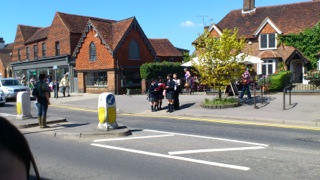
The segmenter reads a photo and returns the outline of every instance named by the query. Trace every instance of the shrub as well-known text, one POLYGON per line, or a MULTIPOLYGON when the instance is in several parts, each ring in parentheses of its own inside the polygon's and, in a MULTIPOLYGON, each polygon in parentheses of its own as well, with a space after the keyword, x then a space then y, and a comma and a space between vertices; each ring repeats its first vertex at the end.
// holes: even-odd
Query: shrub
POLYGON ((162 78, 166 78, 167 74, 170 74, 177 73, 179 78, 180 78, 184 77, 184 73, 183 69, 184 69, 179 62, 162 62, 160 63, 157 62, 153 63, 146 63, 140 66, 140 74, 142 79, 145 79, 158 78, 158 76, 161 76, 162 78))
POLYGON ((275 91, 280 92, 278 91, 283 91, 284 87, 288 85, 290 83, 291 75, 292 73, 289 71, 281 71, 274 74, 270 75, 270 83, 269 90, 271 91, 275 91))

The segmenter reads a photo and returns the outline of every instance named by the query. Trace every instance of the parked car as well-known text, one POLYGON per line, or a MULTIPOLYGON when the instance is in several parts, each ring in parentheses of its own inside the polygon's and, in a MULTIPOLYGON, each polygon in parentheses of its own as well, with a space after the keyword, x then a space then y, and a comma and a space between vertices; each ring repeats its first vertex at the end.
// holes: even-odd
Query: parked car
POLYGON ((22 85, 17 79, 11 78, 0 78, 0 91, 2 91, 3 92, 6 99, 13 99, 17 97, 17 93, 23 91, 27 91, 30 95, 30 89, 25 86, 22 85))
POLYGON ((5 104, 6 100, 4 92, 3 93, 0 89, 0 106, 3 106, 5 104))

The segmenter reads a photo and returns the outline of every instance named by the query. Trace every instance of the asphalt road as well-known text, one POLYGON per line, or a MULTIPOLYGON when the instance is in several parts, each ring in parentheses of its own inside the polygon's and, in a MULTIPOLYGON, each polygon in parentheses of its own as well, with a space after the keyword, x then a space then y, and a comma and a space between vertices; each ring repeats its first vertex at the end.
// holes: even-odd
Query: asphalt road
MULTIPOLYGON (((126 115, 118 115, 118 122, 127 126, 132 130, 133 135, 124 138, 110 139, 104 139, 100 137, 88 139, 53 138, 52 133, 54 128, 43 130, 32 128, 22 130, 29 142, 39 167, 41 175, 46 179, 318 179, 320 174, 320 132, 294 129, 257 126, 239 125, 198 121, 190 121, 187 117, 179 119, 160 118, 126 115)), ((50 107, 49 115, 59 115, 67 118, 69 122, 80 123, 97 123, 96 114, 88 111, 68 110, 55 107, 50 107)), ((1 108, 1 112, 14 113, 14 106, 9 104, 1 108)))

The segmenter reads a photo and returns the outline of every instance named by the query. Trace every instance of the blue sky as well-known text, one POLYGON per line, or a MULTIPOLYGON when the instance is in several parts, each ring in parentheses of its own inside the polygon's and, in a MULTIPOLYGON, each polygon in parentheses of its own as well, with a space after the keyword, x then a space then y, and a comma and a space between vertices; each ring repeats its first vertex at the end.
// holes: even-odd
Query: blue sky
MULTIPOLYGON (((120 0, 116 1, 106 0, 97 0, 93 1, 83 0, 17 0, 3 0, 1 3, 0 18, 0 36, 8 43, 14 42, 15 35, 18 24, 42 27, 50 26, 56 11, 72 14, 75 14, 116 20, 120 20, 135 16, 148 38, 166 38, 170 40, 174 46, 194 51, 194 47, 190 44, 203 32, 203 25, 210 25, 212 22, 217 23, 230 11, 236 9, 241 9, 243 5, 243 0, 120 0)), ((311 0, 256 0, 255 5, 258 7, 309 1, 311 0)))

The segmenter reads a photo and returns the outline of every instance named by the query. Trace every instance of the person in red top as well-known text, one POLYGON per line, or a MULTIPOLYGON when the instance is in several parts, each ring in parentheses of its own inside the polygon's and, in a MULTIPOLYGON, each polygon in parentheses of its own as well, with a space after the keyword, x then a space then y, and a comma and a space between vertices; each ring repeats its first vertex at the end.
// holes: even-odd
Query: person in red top
POLYGON ((164 98, 163 92, 165 88, 165 84, 164 84, 162 79, 159 75, 158 79, 158 83, 157 92, 158 92, 157 97, 158 101, 157 106, 157 110, 161 110, 162 108, 162 102, 164 98))
POLYGON ((250 76, 249 68, 247 67, 245 72, 242 75, 242 79, 243 87, 241 93, 239 97, 241 99, 243 99, 243 97, 246 90, 247 92, 248 99, 251 99, 251 96, 249 87, 250 83, 250 79, 251 75, 250 76))

